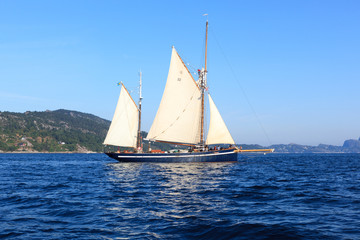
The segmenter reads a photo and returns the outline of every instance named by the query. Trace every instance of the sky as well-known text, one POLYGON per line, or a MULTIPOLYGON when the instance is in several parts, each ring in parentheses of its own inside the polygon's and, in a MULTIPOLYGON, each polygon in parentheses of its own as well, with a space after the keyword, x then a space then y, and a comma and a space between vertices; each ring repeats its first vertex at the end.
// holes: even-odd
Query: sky
POLYGON ((155 116, 165 86, 171 55, 171 46, 175 47, 192 72, 204 66, 205 21, 207 17, 209 22, 208 49, 208 78, 209 90, 236 143, 269 145, 293 143, 311 145, 325 144, 340 145, 347 139, 359 139, 360 132, 360 1, 354 0, 287 0, 159 1, 126 1, 56 0, 50 1, 0 0, 0 111, 20 112, 65 109, 89 113, 111 121, 120 89, 117 83, 122 81, 131 93, 134 99, 138 99, 138 82, 140 69, 143 75, 142 129, 148 131, 155 116))

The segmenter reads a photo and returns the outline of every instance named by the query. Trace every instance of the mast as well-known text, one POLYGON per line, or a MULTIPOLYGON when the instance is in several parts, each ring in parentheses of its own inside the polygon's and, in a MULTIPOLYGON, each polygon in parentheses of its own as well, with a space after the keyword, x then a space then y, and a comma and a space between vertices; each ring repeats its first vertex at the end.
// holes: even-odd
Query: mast
POLYGON ((201 97, 201 126, 200 139, 200 143, 203 147, 205 143, 204 138, 204 99, 205 95, 204 93, 206 88, 206 84, 207 66, 207 46, 208 28, 208 19, 206 22, 206 29, 205 48, 205 69, 202 69, 200 79, 201 97))
POLYGON ((137 141, 137 150, 140 150, 141 148, 141 111, 142 95, 142 73, 140 70, 139 75, 140 75, 139 82, 139 100, 138 104, 139 114, 138 128, 137 141))
POLYGON ((206 22, 206 33, 205 48, 205 75, 206 77, 207 67, 207 44, 208 30, 208 19, 206 22))

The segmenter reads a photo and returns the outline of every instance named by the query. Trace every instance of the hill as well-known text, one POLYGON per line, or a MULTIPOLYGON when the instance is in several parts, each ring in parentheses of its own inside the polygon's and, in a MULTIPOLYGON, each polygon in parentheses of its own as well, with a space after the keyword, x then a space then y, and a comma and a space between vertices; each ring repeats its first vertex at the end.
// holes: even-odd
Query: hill
POLYGON ((110 121, 98 117, 93 115, 79 112, 61 109, 56 111, 34 112, 17 113, 9 112, 0 112, 0 151, 7 152, 19 151, 42 152, 102 152, 102 143, 106 135, 110 121))
MULTIPOLYGON (((91 114, 61 109, 56 111, 34 112, 17 113, 11 112, 0 112, 0 152, 85 152, 102 152, 104 148, 102 144, 104 140, 111 122, 91 114)), ((152 143, 150 148, 155 149, 169 150, 175 148, 184 148, 181 146, 176 146, 164 143, 152 143)), ((143 145, 144 149, 148 149, 148 143, 144 141, 143 145)), ((146 136, 147 132, 141 132, 142 137, 146 136)))

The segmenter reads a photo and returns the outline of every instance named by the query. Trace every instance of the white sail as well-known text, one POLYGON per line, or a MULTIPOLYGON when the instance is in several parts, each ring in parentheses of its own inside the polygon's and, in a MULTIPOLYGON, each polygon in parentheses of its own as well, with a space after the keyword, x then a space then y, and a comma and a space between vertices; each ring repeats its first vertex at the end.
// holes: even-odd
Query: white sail
POLYGON ((201 92, 195 81, 173 46, 169 71, 167 81, 161 102, 150 130, 147 136, 148 139, 165 141, 197 144, 200 140, 201 112, 201 92))
POLYGON ((235 143, 222 118, 217 108, 210 95, 209 93, 209 95, 210 117, 210 121, 208 134, 207 136, 206 143, 207 145, 218 144, 235 144, 235 143))
POLYGON ((137 139, 138 123, 138 109, 135 103, 124 86, 122 85, 119 98, 113 118, 109 129, 106 137, 103 144, 110 145, 128 147, 132 147, 136 148, 137 139))

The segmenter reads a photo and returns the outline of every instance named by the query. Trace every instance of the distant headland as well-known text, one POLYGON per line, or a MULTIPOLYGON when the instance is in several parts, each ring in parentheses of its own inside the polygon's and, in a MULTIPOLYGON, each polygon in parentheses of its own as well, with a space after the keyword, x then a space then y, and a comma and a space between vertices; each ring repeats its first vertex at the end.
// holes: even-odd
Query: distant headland
MULTIPOLYGON (((102 152, 103 148, 102 144, 110 124, 110 121, 101 118, 91 114, 61 109, 53 111, 33 112, 28 111, 24 113, 6 112, 0 112, 0 153, 18 152, 49 153, 59 152, 60 153, 93 153, 102 152)), ((264 147, 259 145, 241 144, 242 149, 251 149, 274 148, 275 152, 282 153, 360 153, 360 139, 352 139, 346 140, 342 146, 337 146, 321 144, 317 146, 311 146, 295 144, 278 144, 264 147)), ((165 150, 172 147, 167 144, 157 143, 151 147, 165 150)), ((146 132, 141 133, 146 137, 146 132)))
MULTIPOLYGON (((314 146, 295 144, 278 144, 272 145, 266 148, 271 148, 275 149, 275 152, 280 153, 360 153, 360 137, 358 140, 354 139, 345 140, 342 146, 336 146, 332 145, 320 144, 318 146, 314 146)), ((248 145, 244 144, 240 146, 244 149, 248 149, 246 148, 252 149, 256 148, 261 149, 266 147, 258 145, 248 145)))

